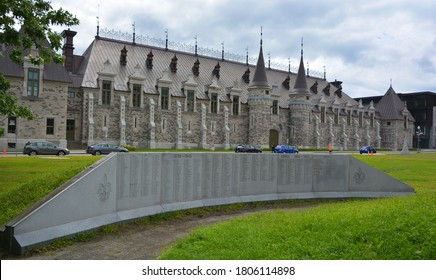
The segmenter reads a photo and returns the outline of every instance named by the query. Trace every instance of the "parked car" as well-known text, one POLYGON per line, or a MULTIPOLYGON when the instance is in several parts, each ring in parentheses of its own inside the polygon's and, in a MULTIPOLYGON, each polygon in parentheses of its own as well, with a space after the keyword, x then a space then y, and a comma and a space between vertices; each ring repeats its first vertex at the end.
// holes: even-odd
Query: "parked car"
POLYGON ((296 153, 298 154, 299 152, 297 148, 293 146, 287 145, 283 145, 283 144, 281 145, 277 145, 274 149, 274 153, 296 153))
POLYGON ((66 148, 57 146, 53 143, 46 141, 30 141, 25 144, 23 151, 23 154, 26 154, 30 156, 39 155, 67 155, 71 152, 66 148))
POLYGON ((246 144, 240 144, 242 145, 237 145, 237 147, 235 149, 235 153, 262 153, 262 150, 252 145, 246 144))
POLYGON ((375 148, 374 148, 370 146, 365 146, 360 149, 360 154, 367 153, 365 154, 372 153, 376 153, 376 152, 375 148))
POLYGON ((99 143, 87 147, 86 152, 86 153, 94 155, 108 154, 112 152, 128 152, 128 149, 116 145, 105 143, 99 143))

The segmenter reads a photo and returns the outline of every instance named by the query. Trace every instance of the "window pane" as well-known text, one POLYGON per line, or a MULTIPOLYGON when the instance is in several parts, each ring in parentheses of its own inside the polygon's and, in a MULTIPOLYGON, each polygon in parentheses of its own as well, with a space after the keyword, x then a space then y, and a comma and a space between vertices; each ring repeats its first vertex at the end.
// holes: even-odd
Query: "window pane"
POLYGON ((39 93, 39 70, 37 69, 28 69, 28 75, 27 79, 28 85, 27 92, 28 90, 28 96, 31 97, 38 97, 39 93))
POLYGON ((54 133, 54 119, 50 118, 48 118, 46 122, 46 134, 51 135, 55 134, 54 133))

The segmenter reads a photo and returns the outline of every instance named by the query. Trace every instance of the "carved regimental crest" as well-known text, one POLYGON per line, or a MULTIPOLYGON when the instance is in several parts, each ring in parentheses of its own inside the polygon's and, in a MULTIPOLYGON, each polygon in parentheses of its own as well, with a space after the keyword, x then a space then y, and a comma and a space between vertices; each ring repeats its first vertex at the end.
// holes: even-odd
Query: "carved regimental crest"
POLYGON ((99 184, 97 193, 98 193, 100 201, 104 202, 108 200, 110 195, 111 189, 111 184, 109 181, 108 183, 107 174, 104 174, 103 182, 99 184))
POLYGON ((353 179, 354 177, 354 181, 358 184, 362 184, 365 180, 365 173, 361 170, 360 166, 355 173, 353 179))

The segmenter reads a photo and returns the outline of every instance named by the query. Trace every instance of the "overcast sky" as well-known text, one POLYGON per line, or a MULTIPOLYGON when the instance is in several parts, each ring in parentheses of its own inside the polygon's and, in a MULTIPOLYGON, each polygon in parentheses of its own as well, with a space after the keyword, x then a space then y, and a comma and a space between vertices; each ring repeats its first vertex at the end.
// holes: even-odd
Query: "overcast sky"
POLYGON ((81 25, 70 27, 79 33, 74 37, 75 47, 75 54, 82 54, 96 36, 97 16, 101 28, 133 33, 132 23, 135 23, 136 34, 161 39, 165 39, 167 29, 169 40, 186 44, 194 45, 197 36, 198 46, 221 50, 223 41, 225 51, 246 56, 247 48, 250 57, 256 57, 259 49, 261 26, 263 31, 263 47, 266 61, 269 53, 272 61, 286 65, 298 65, 301 38, 304 38, 304 59, 310 70, 315 70, 322 73, 325 65, 328 81, 341 80, 345 92, 353 97, 382 95, 388 90, 391 79, 394 90, 398 93, 403 92, 436 91, 436 0, 356 0, 352 1, 336 0, 325 1, 317 0, 180 0, 98 0, 78 0, 72 1, 52 0, 52 7, 66 9, 78 17, 81 25))

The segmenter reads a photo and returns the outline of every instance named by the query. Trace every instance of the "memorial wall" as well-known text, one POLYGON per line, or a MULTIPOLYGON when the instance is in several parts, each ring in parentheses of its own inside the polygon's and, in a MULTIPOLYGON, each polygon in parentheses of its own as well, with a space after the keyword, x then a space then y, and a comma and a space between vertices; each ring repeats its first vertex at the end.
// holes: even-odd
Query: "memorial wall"
POLYGON ((97 228, 109 224, 128 221, 150 215, 184 209, 241 202, 261 201, 287 199, 320 198, 376 197, 407 195, 414 194, 413 188, 348 155, 312 154, 283 154, 187 153, 123 153, 109 155, 84 171, 29 209, 6 224, 2 236, 3 244, 9 251, 20 254, 30 247, 62 237, 97 228))

